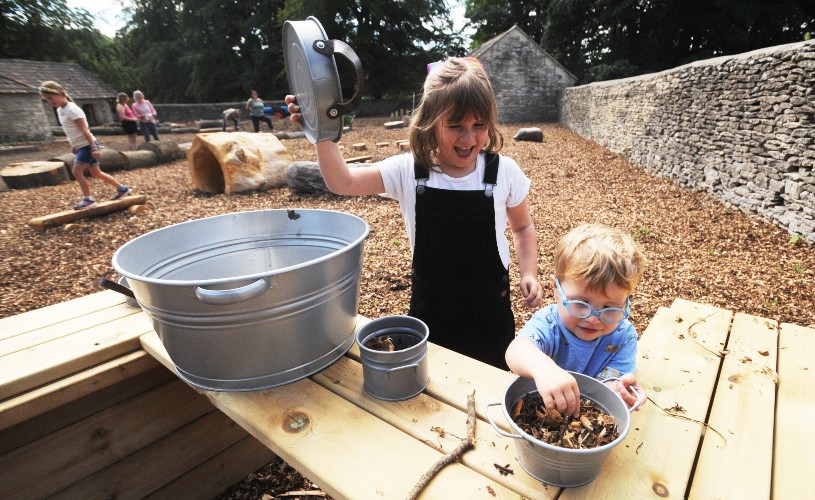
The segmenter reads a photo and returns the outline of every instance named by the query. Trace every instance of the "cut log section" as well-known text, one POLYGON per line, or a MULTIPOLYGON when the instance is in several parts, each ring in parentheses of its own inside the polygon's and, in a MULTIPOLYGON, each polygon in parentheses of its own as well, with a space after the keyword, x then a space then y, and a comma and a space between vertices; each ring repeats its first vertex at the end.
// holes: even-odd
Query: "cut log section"
POLYGON ((69 180, 69 176, 65 164, 61 161, 32 161, 13 164, 7 166, 0 170, 0 176, 8 187, 14 189, 25 189, 43 186, 57 185, 69 180))
POLYGON ((35 218, 28 221, 28 225, 33 229, 39 232, 43 232, 48 228, 57 226, 85 218, 98 216, 125 209, 130 206, 135 205, 143 205, 147 199, 146 195, 136 195, 124 197, 113 201, 102 201, 90 208, 79 210, 70 210, 35 218))
POLYGON ((187 153, 193 185, 200 190, 209 193, 231 193, 262 190, 287 185, 286 171, 292 160, 288 152, 277 137, 272 134, 256 134, 244 132, 221 132, 209 134, 200 134, 195 137, 191 147, 187 153))

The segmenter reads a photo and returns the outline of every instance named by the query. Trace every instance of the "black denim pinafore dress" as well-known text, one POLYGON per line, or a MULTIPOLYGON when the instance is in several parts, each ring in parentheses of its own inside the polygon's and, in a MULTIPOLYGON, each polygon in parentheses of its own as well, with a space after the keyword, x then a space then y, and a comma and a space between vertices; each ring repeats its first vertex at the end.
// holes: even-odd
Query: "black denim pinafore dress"
POLYGON ((505 352, 515 333, 514 317, 511 309, 509 277, 498 252, 492 191, 497 179, 499 155, 487 153, 483 190, 459 191, 430 188, 425 185, 429 177, 428 168, 422 165, 414 165, 414 171, 417 184, 415 241, 412 268, 412 290, 409 315, 419 318, 429 326, 429 341, 500 368, 506 369, 505 352))

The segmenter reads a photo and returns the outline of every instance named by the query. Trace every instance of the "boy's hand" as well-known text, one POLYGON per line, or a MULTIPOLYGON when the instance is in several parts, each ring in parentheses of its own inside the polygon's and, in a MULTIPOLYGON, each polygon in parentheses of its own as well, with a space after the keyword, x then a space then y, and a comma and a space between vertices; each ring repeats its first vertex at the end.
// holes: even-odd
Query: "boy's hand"
POLYGON ((566 371, 558 367, 556 370, 548 370, 546 374, 535 377, 536 386, 546 408, 550 409, 555 408, 563 415, 579 417, 580 412, 580 395, 578 386, 574 377, 566 371))
POLYGON ((619 394, 628 407, 631 408, 638 403, 638 393, 641 403, 635 410, 636 412, 640 410, 647 400, 644 389, 636 382, 636 377, 632 374, 625 374, 618 380, 609 383, 610 388, 619 394))
POLYGON ((285 98, 285 102, 287 105, 288 110, 290 114, 289 118, 292 123, 302 126, 302 122, 301 120, 302 116, 299 111, 300 111, 300 107, 296 103, 296 96, 292 95, 287 95, 285 98))
POLYGON ((534 276, 523 276, 520 281, 520 287, 523 298, 523 306, 530 308, 536 308, 542 303, 542 288, 534 276))

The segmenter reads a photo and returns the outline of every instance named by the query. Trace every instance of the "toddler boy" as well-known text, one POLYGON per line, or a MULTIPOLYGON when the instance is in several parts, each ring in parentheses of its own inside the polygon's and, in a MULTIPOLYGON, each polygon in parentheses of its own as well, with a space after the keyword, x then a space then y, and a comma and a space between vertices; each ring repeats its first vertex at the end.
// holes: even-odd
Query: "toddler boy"
POLYGON ((629 387, 645 397, 634 376, 638 336, 634 327, 627 319, 630 313, 630 295, 641 280, 647 260, 629 235, 599 224, 586 224, 573 229, 560 240, 556 248, 553 273, 550 278, 556 302, 536 312, 523 327, 506 351, 506 360, 510 369, 519 376, 533 379, 546 407, 556 409, 565 415, 579 416, 580 396, 576 380, 567 371, 577 372, 599 379, 619 377, 619 381, 609 382, 609 386, 619 394, 630 408, 637 402, 637 396, 631 393, 629 387))

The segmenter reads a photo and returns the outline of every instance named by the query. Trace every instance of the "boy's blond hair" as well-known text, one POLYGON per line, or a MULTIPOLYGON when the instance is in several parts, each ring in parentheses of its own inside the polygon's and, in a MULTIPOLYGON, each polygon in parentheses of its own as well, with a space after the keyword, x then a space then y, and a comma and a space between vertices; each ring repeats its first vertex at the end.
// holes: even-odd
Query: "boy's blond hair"
POLYGON ((643 275, 647 260, 633 239, 628 235, 618 230, 599 224, 585 224, 571 230, 559 241, 555 251, 554 264, 555 276, 561 280, 566 279, 585 281, 590 290, 603 290, 610 282, 631 293, 639 283, 643 275))
POLYGON ((438 123, 444 120, 460 121, 472 117, 484 122, 488 131, 488 139, 484 151, 496 153, 503 147, 503 137, 498 128, 498 111, 492 86, 483 68, 479 63, 461 58, 449 58, 429 72, 425 81, 421 101, 411 118, 409 139, 415 162, 430 167, 434 166, 433 152, 438 148, 435 131, 438 123))

